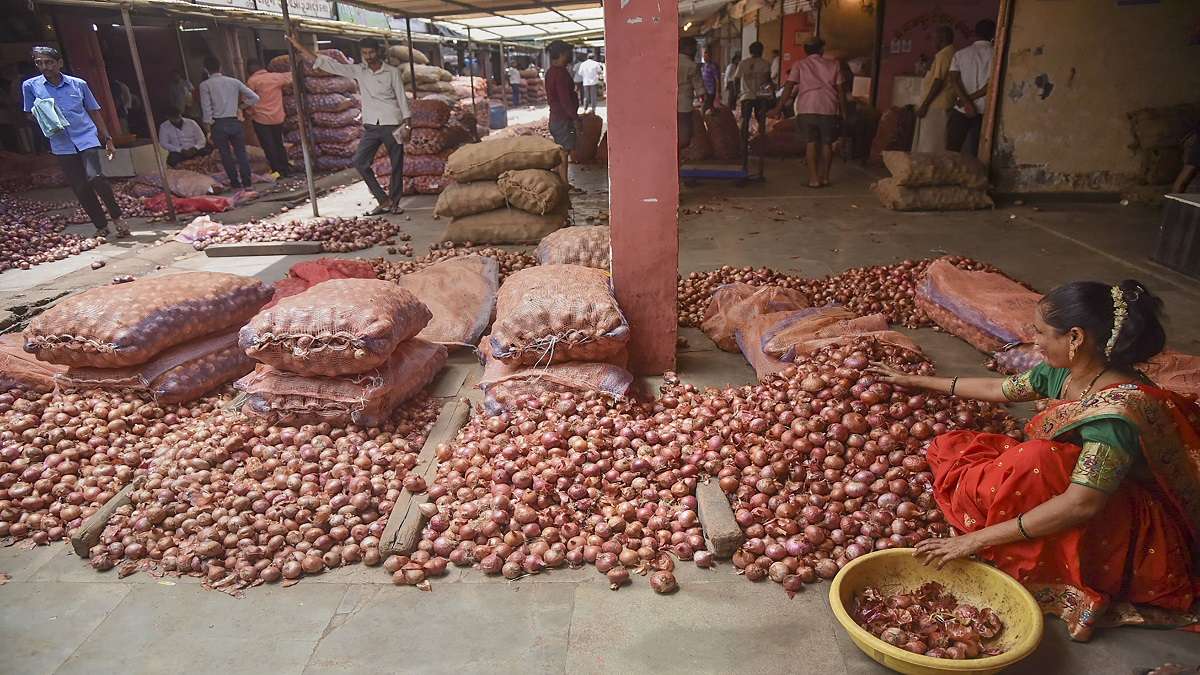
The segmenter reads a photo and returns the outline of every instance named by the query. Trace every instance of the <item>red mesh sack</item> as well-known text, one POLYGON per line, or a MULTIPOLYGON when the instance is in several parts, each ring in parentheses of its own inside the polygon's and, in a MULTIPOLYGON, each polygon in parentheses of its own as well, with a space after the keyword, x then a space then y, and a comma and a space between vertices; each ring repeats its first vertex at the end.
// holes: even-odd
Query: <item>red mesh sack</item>
POLYGON ((486 339, 481 343, 481 360, 485 365, 478 387, 484 392, 484 407, 488 414, 497 415, 512 408, 522 398, 539 396, 544 393, 584 392, 595 391, 619 399, 629 395, 634 376, 627 370, 628 356, 625 347, 605 362, 570 362, 538 367, 509 366, 489 356, 486 346, 490 341, 486 339))
MULTIPOLYGON (((361 108, 361 103, 356 96, 340 93, 333 93, 329 94, 307 94, 305 102, 310 112, 317 112, 336 113, 352 108, 361 108)), ((290 95, 283 98, 285 112, 294 115, 298 113, 296 98, 290 95)))
POLYGON ((761 346, 765 352, 784 361, 793 361, 797 355, 811 353, 812 349, 803 349, 799 346, 816 339, 845 335, 851 335, 888 330, 887 318, 882 313, 859 317, 842 307, 827 306, 825 307, 800 309, 779 315, 772 314, 779 318, 763 331, 761 346))
POLYGON ((316 158, 314 165, 316 169, 323 171, 339 171, 353 167, 353 157, 340 157, 324 155, 316 158))
MULTIPOLYGON (((786 321, 795 312, 779 312, 760 315, 739 328, 736 334, 736 340, 740 350, 760 379, 768 375, 777 373, 791 366, 790 362, 778 358, 765 350, 763 346, 769 331, 781 322, 786 321)), ((869 331, 848 330, 845 334, 813 337, 789 346, 786 353, 792 357, 809 354, 832 345, 845 345, 864 337, 870 338, 883 343, 899 346, 921 354, 920 349, 913 341, 902 334, 891 330, 869 331)))
POLYGON ((361 115, 361 111, 357 108, 350 108, 337 112, 312 112, 310 116, 314 127, 318 127, 339 128, 349 126, 360 125, 362 120, 361 115))
POLYGON ((1141 370, 1155 383, 1162 388, 1185 395, 1200 396, 1200 356, 1187 354, 1170 350, 1166 350, 1140 366, 1141 370))
POLYGON ((358 90, 357 83, 353 79, 337 76, 327 76, 316 78, 306 78, 304 85, 306 92, 312 94, 332 94, 336 93, 347 94, 357 94, 358 90))
POLYGON ((475 347, 492 319, 499 285, 499 267, 495 258, 472 255, 458 257, 440 262, 416 272, 402 276, 395 283, 411 292, 432 314, 431 320, 416 337, 450 347, 461 346, 475 347))
POLYGON ((288 275, 305 281, 310 286, 333 279, 347 279, 352 278, 375 279, 374 267, 367 261, 361 259, 325 258, 299 262, 293 265, 288 271, 288 275))
POLYGON ((410 123, 414 129, 419 128, 439 129, 445 126, 450 118, 451 110, 449 105, 442 101, 434 99, 422 99, 410 103, 410 108, 412 115, 410 123))
POLYGON ((19 334, 13 333, 0 336, 0 391, 14 388, 45 392, 55 389, 55 376, 65 372, 67 367, 38 360, 23 349, 24 338, 19 334))
POLYGON ((422 330, 431 318, 430 311, 408 291, 389 282, 375 279, 335 279, 315 285, 301 294, 286 298, 255 316, 239 333, 239 342, 249 356, 276 368, 301 375, 332 376, 361 373, 380 367, 386 362, 398 344, 413 337, 422 330))
POLYGON ((611 245, 610 241, 611 231, 609 226, 574 226, 561 229, 548 235, 541 240, 535 252, 535 256, 539 265, 556 264, 575 264, 605 270, 609 269, 611 245))
POLYGON ((439 177, 444 174, 448 152, 444 150, 438 153, 425 155, 413 153, 405 153, 404 160, 404 176, 408 177, 427 176, 434 176, 439 177))
MULTIPOLYGON (((268 69, 273 72, 291 72, 290 59, 288 54, 282 54, 271 59, 268 65, 268 69)), ((324 71, 315 70, 312 66, 314 61, 302 57, 303 74, 308 78, 327 78, 334 76, 324 71)), ((317 54, 329 56, 339 63, 348 64, 352 62, 344 53, 336 49, 320 49, 317 54)))
POLYGON ((732 352, 739 351, 735 336, 736 331, 750 320, 762 314, 807 308, 810 303, 806 295, 796 290, 775 286, 758 287, 741 283, 725 284, 714 291, 700 328, 722 350, 732 352))
POLYGON ((689 145, 682 150, 683 160, 693 162, 707 160, 713 156, 713 145, 704 124, 703 114, 697 109, 691 112, 693 133, 689 145))
POLYGON ((405 177, 402 184, 404 192, 408 194, 439 194, 455 182, 451 179, 444 176, 416 176, 414 177, 405 177))
POLYGON ((574 163, 587 163, 595 160, 598 145, 602 136, 604 123, 602 118, 593 113, 586 113, 579 116, 579 130, 575 147, 570 153, 570 161, 574 163))
POLYGON ((303 292, 309 288, 310 284, 301 279, 290 277, 286 277, 277 281, 272 285, 273 293, 272 299, 263 309, 272 307, 283 299, 303 292))
POLYGON ((230 274, 207 272, 189 272, 140 279, 129 283, 94 288, 68 298, 33 319, 25 332, 25 350, 43 360, 70 366, 112 368, 141 364, 169 348, 212 333, 242 326, 272 297, 271 289, 257 279, 230 274))
POLYGON ((596 161, 607 163, 608 159, 608 146, 607 133, 605 132, 602 136, 599 142, 596 153, 596 161))
MULTIPOLYGON (((348 126, 340 128, 331 128, 319 127, 310 129, 311 137, 315 143, 326 143, 349 144, 356 143, 363 133, 361 126, 348 126)), ((300 144, 298 133, 294 143, 300 144)))
POLYGON ((1000 274, 991 272, 962 270, 945 260, 938 260, 930 264, 917 290, 916 301, 919 308, 924 309, 941 328, 965 340, 981 351, 991 353, 1010 343, 1033 341, 1030 328, 1040 298, 1039 294, 1000 274))
POLYGON ((714 108, 704 115, 705 125, 713 150, 713 155, 716 159, 727 160, 733 160, 741 157, 741 148, 740 131, 732 112, 726 108, 714 108))
POLYGON ((164 404, 179 404, 192 401, 215 389, 252 371, 255 364, 238 345, 236 330, 204 337, 165 351, 144 364, 123 368, 70 368, 55 379, 64 387, 83 390, 94 388, 109 390, 129 391, 147 395, 164 404))
POLYGON ((395 408, 424 389, 444 366, 448 353, 444 346, 414 339, 400 344, 381 367, 365 373, 338 377, 308 377, 278 370, 263 364, 234 385, 249 396, 243 411, 249 414, 266 417, 278 423, 292 425, 327 422, 333 424, 356 424, 364 426, 377 426, 385 422, 395 408))
POLYGON ((497 301, 497 318, 493 326, 489 349, 498 360, 511 365, 544 365, 569 361, 601 361, 619 352, 629 340, 629 327, 613 296, 608 275, 604 271, 575 265, 545 265, 525 269, 509 275, 500 289, 497 301))
POLYGON ((319 155, 324 156, 344 158, 353 158, 357 150, 357 142, 350 142, 348 143, 318 143, 316 147, 319 155))

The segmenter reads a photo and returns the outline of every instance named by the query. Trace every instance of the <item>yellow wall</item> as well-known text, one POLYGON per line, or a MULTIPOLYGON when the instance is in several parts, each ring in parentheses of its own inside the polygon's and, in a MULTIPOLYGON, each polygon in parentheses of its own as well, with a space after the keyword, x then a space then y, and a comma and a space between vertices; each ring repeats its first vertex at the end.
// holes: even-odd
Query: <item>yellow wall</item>
POLYGON ((992 164, 998 189, 1006 191, 1118 191, 1136 184, 1142 174, 1140 163, 1131 146, 1134 142, 1127 114, 1138 109, 1200 101, 1200 46, 1188 44, 1200 31, 1200 0, 1163 0, 1156 4, 1118 6, 1115 0, 1016 0, 992 164))

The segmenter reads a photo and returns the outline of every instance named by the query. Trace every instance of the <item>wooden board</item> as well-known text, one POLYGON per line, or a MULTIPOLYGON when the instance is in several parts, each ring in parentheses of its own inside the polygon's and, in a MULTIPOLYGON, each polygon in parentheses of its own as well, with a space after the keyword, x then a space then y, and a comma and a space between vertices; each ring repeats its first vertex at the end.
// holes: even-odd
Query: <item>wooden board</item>
MULTIPOLYGON (((428 501, 428 494, 414 494, 404 490, 391 511, 388 522, 380 539, 380 550, 384 557, 394 554, 407 554, 416 549, 425 520, 418 507, 428 501)), ((470 414, 470 405, 458 398, 445 403, 419 454, 417 463, 410 473, 422 476, 428 485, 432 485, 437 469, 436 449, 438 445, 450 442, 462 427, 466 424, 470 414)))
POLYGON ((281 242, 255 242, 220 244, 212 244, 204 249, 207 257, 251 256, 309 254, 322 253, 322 243, 314 241, 285 241, 281 242))
POLYGON ((108 521, 118 507, 131 503, 131 492, 139 488, 144 478, 139 477, 123 488, 89 517, 70 539, 70 543, 75 553, 81 557, 89 558, 89 550, 99 542, 102 533, 108 521))

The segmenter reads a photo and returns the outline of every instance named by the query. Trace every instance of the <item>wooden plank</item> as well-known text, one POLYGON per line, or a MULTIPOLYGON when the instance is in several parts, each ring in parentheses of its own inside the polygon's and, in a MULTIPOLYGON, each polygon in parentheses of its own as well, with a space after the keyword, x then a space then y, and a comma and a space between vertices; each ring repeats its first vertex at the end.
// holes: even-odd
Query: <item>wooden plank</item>
POLYGON ((89 558, 89 550, 99 542, 102 533, 108 521, 116 509, 131 502, 131 495, 133 491, 139 488, 144 479, 140 476, 123 488, 89 517, 70 539, 70 543, 75 553, 81 557, 89 558))
MULTIPOLYGON (((428 495, 423 493, 415 495, 404 490, 390 513, 388 522, 380 539, 380 551, 385 556, 393 554, 406 554, 416 549, 425 520, 418 507, 428 501, 428 495)), ((419 455, 412 472, 425 478, 427 484, 432 485, 437 469, 436 449, 438 445, 450 442, 469 419, 470 405, 459 398, 445 403, 419 455)))
POLYGON ((204 249, 207 256, 212 257, 285 255, 322 253, 322 242, 312 241, 283 241, 279 242, 254 242, 219 244, 212 244, 204 249))
POLYGON ((714 479, 709 481, 698 483, 696 490, 699 518, 710 549, 718 558, 729 559, 742 543, 744 536, 734 517, 733 511, 725 494, 714 479))

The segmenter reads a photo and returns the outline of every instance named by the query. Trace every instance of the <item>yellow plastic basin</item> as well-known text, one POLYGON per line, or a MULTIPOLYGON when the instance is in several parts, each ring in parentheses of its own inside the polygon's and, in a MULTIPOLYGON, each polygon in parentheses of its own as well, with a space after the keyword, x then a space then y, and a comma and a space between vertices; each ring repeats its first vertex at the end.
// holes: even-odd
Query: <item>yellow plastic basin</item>
POLYGON ((940 570, 924 566, 912 556, 913 548, 877 551, 853 560, 838 573, 830 587, 829 598, 835 616, 859 648, 877 662, 895 671, 909 675, 966 674, 992 675, 1030 655, 1043 636, 1043 614, 1033 596, 1012 577, 988 565, 970 560, 954 560, 940 570), (875 586, 885 594, 915 589, 928 581, 938 581, 961 602, 993 609, 1003 621, 1004 629, 995 643, 1006 650, 1000 655, 974 659, 955 660, 934 658, 912 653, 882 641, 857 624, 850 614, 856 594, 868 586, 875 586))

